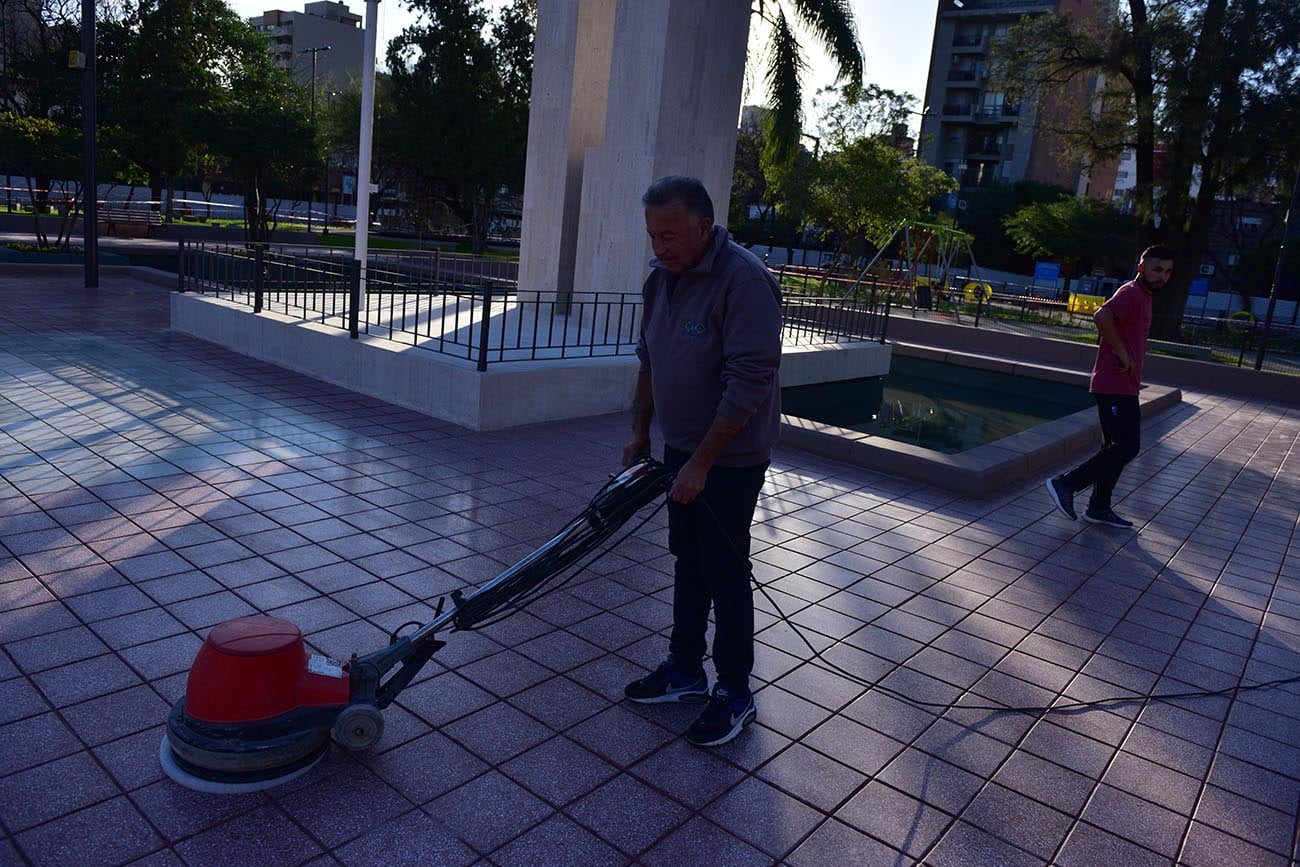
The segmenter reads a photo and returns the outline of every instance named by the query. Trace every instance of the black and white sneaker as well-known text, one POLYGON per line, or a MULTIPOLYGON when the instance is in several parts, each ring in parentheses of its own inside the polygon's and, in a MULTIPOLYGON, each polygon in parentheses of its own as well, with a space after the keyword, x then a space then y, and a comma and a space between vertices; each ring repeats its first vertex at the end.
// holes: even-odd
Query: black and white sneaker
POLYGON ((727 743, 740 734, 744 727, 756 719, 756 709, 752 694, 747 691, 741 695, 721 684, 717 684, 708 704, 686 733, 686 739, 696 746, 717 746, 727 743))
POLYGON ((1127 520, 1120 517, 1111 508, 1101 509, 1089 508, 1084 515, 1084 520, 1090 523, 1104 525, 1124 529, 1130 529, 1134 526, 1133 522, 1127 520))
POLYGON ((670 654, 654 672, 625 686, 624 693, 629 700, 642 703, 683 702, 704 702, 709 696, 707 675, 699 667, 694 671, 682 671, 675 660, 670 654))
POLYGON ((1046 479, 1045 485, 1050 496, 1057 509, 1063 514, 1072 520, 1078 520, 1073 504, 1074 492, 1058 477, 1046 479))

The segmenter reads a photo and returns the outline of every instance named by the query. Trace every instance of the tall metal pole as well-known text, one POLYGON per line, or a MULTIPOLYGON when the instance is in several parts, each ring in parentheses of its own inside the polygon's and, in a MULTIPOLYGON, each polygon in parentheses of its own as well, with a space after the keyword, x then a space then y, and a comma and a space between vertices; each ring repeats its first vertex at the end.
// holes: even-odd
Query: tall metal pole
POLYGON ((377 35, 377 11, 379 0, 367 0, 365 46, 363 63, 362 98, 360 119, 357 178, 355 249, 354 256, 360 268, 360 308, 364 308, 366 301, 366 272, 368 249, 370 182, 375 81, 375 70, 377 35))
POLYGON ((94 0, 82 0, 82 49, 85 59, 82 86, 83 114, 83 247, 85 286, 89 288, 98 288, 98 221, 97 217, 96 124, 97 105, 96 94, 96 46, 94 0))
MULTIPOLYGON (((1280 246, 1269 298, 1264 327, 1254 367, 1257 371, 1261 370, 1265 357, 1268 338, 1275 311, 1279 286, 1282 278, 1286 257, 1288 242, 1300 202, 1300 173, 1298 171, 1289 207, 1283 225, 1282 241, 1280 246)), ((1294 302, 1300 307, 1300 297, 1294 302)))
MULTIPOLYGON (((316 47, 300 49, 299 54, 311 53, 312 67, 310 83, 310 117, 313 139, 315 139, 317 130, 316 121, 316 89, 317 67, 317 54, 321 51, 330 51, 330 45, 323 45, 316 47)), ((312 226, 313 176, 308 185, 307 208, 307 233, 311 234, 312 226)), ((328 198, 328 189, 325 193, 326 203, 328 198)))
MULTIPOLYGON (((310 108, 310 120, 313 137, 316 137, 316 86, 317 64, 317 50, 310 48, 312 61, 310 108)), ((306 229, 309 236, 312 230, 312 218, 313 182, 309 180, 307 202, 307 224, 306 229)))

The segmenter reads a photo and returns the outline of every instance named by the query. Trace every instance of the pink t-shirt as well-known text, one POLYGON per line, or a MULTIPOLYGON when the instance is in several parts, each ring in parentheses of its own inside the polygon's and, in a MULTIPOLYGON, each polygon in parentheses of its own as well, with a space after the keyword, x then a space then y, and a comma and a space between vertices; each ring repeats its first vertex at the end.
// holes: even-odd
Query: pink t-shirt
POLYGON ((1116 320, 1116 328, 1133 364, 1128 372, 1121 371, 1118 357, 1105 340, 1101 338, 1090 382, 1090 391, 1095 394, 1122 395, 1138 395, 1140 387, 1141 374, 1152 317, 1152 296, 1134 281, 1130 281, 1119 288, 1103 306, 1111 311, 1116 320))

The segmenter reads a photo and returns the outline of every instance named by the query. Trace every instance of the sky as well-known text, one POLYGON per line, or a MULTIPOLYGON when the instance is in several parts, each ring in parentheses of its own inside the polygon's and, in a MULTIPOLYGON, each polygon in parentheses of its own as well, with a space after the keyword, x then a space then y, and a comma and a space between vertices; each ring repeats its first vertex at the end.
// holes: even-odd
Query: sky
MULTIPOLYGON (((917 98, 915 111, 920 111, 925 87, 937 5, 937 0, 851 0, 865 61, 865 81, 894 90, 909 92, 917 98)), ((832 83, 835 77, 835 67, 810 38, 803 41, 807 65, 805 111, 807 128, 817 125, 812 105, 812 96, 818 88, 832 83)), ((381 68, 387 42, 417 19, 402 0, 383 0, 378 5, 380 47, 378 51, 381 68)), ((303 0, 278 3, 274 0, 226 0, 244 18, 259 15, 270 8, 301 12, 303 0)), ((747 70, 745 103, 763 103, 762 71, 751 62, 751 68, 747 70)), ((353 12, 365 16, 365 0, 346 0, 353 12)), ((758 40, 762 39, 762 33, 751 32, 751 59, 758 40)), ((500 0, 485 0, 488 7, 500 6, 500 0)))

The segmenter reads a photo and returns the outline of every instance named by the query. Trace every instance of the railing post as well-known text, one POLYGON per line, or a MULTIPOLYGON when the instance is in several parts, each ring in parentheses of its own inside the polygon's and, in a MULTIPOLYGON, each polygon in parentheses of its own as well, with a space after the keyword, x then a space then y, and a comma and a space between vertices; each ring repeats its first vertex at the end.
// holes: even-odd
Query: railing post
POLYGON ((359 260, 354 257, 349 260, 349 301, 348 306, 349 334, 352 339, 359 339, 359 314, 360 298, 361 264, 359 260))
POLYGON ((178 238, 177 281, 177 292, 186 292, 185 279, 186 273, 185 242, 184 237, 178 238))
POLYGON ((481 313, 480 332, 480 343, 477 364, 477 370, 484 373, 488 367, 488 343, 490 331, 490 323, 492 296, 492 289, 491 282, 485 280, 483 284, 483 301, 481 313))
POLYGON ((1252 316, 1250 330, 1239 354, 1237 365, 1239 367, 1243 366, 1244 357, 1253 345, 1258 320, 1252 316))
POLYGON ((883 322, 881 328, 880 341, 881 345, 886 343, 887 330, 889 322, 892 295, 887 286, 884 293, 885 299, 885 304, 883 322))
POLYGON ((264 289, 265 245, 257 244, 254 248, 254 298, 253 313, 261 313, 263 308, 264 289))

